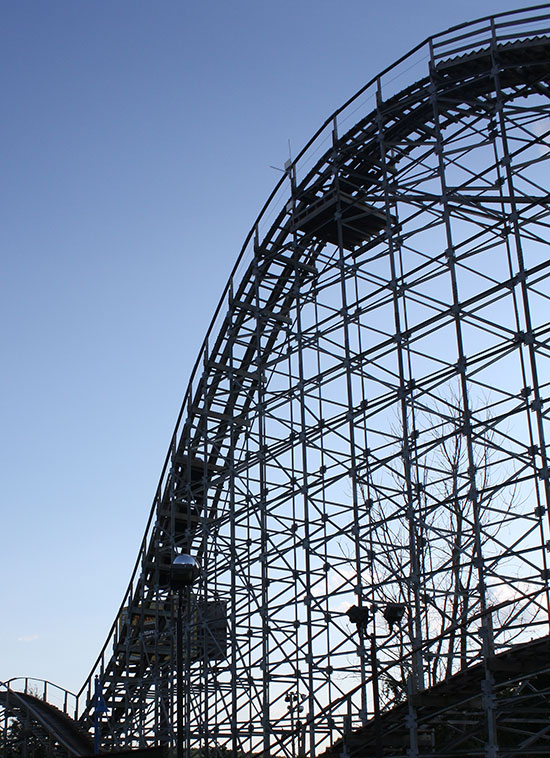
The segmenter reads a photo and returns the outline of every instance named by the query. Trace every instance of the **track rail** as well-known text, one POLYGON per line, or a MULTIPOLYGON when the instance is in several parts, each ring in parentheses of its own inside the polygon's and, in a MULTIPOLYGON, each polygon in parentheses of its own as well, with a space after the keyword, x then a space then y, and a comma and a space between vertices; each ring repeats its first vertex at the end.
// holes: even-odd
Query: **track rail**
POLYGON ((70 702, 76 708, 76 695, 71 692, 48 681, 26 677, 20 679, 16 678, 0 684, 0 704, 4 709, 6 717, 15 716, 25 725, 33 724, 35 733, 43 733, 47 742, 51 744, 52 740, 70 756, 93 755, 93 741, 85 731, 79 728, 75 719, 77 715, 75 710, 70 708, 70 702), (51 704, 46 698, 56 694, 61 694, 63 703, 62 709, 51 704), (21 683, 24 687, 23 692, 13 688, 21 683), (38 686, 42 691, 42 697, 37 696, 38 686))

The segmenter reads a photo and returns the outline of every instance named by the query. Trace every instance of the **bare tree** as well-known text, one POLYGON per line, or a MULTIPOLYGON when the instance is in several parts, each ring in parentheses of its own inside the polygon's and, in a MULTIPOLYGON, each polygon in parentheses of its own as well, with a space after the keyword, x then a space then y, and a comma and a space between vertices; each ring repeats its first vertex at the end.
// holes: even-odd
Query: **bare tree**
MULTIPOLYGON (((504 486, 506 472, 494 460, 497 447, 489 408, 483 406, 475 411, 476 435, 465 435, 465 416, 458 393, 453 391, 445 398, 433 398, 419 410, 416 406, 407 425, 413 430, 413 443, 410 447, 407 482, 398 466, 397 457, 387 458, 383 465, 372 465, 365 471, 360 483, 362 502, 369 510, 369 525, 365 532, 369 553, 373 558, 371 566, 371 598, 374 607, 383 607, 385 603, 403 603, 408 612, 402 623, 381 638, 380 651, 386 666, 384 673, 386 698, 395 702, 403 698, 408 677, 415 663, 411 650, 422 646, 422 677, 426 687, 450 676, 480 656, 481 644, 477 631, 482 610, 478 569, 485 551, 490 551, 516 503, 518 495, 514 486, 504 486), (475 498, 471 495, 475 480, 475 498)), ((504 627, 514 608, 496 610, 498 627, 504 627)), ((400 442, 403 437, 401 428, 391 430, 392 439, 400 442)), ((491 605, 490 589, 485 595, 491 605)))

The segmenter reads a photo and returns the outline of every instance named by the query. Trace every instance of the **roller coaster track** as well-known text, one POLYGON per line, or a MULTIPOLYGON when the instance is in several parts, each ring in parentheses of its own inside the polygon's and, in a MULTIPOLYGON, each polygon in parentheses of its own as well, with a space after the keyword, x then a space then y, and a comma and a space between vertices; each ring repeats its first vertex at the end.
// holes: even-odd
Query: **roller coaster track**
MULTIPOLYGON (((545 638, 521 645, 489 660, 489 667, 493 675, 495 692, 499 702, 497 723, 498 727, 500 756, 533 756, 548 755, 550 751, 550 723, 548 719, 550 691, 550 638, 545 638)), ((414 695, 412 699, 417 712, 420 748, 422 752, 439 756, 484 755, 488 736, 482 696, 486 673, 483 664, 477 664, 461 671, 427 691, 414 695)), ((402 703, 381 714, 378 723, 373 719, 368 724, 352 733, 346 734, 323 754, 323 758, 337 758, 343 753, 350 756, 376 755, 377 733, 382 754, 402 754, 410 745, 407 725, 408 703, 402 703)))
POLYGON ((0 694, 0 703, 6 716, 15 717, 28 728, 28 724, 33 723, 35 734, 40 734, 48 743, 53 738, 58 746, 70 756, 92 755, 94 751, 93 741, 88 733, 77 725, 73 717, 68 712, 68 695, 73 693, 65 693, 64 705, 62 710, 47 702, 46 698, 24 691, 18 691, 12 687, 11 683, 1 683, 0 694))
MULTIPOLYGON (((548 304, 550 289, 548 158, 550 154, 550 5, 543 5, 478 20, 427 39, 376 77, 327 120, 286 172, 267 202, 245 242, 197 359, 179 416, 130 584, 105 644, 78 696, 77 723, 86 732, 93 723, 95 676, 100 679, 109 711, 101 718, 103 750, 173 744, 175 602, 169 586, 170 564, 179 552, 193 553, 202 565, 201 575, 186 606, 185 739, 189 751, 298 755, 342 752, 346 755, 548 755, 547 729, 524 716, 533 707, 541 724, 548 717, 549 545, 549 479, 546 402, 550 384, 548 304), (411 68, 422 66, 422 75, 409 85, 411 68), (525 727, 510 726, 519 707, 525 727)), ((36 703, 17 694, 12 702, 39 721, 36 703)), ((52 725, 53 737, 73 755, 78 753, 52 725)))

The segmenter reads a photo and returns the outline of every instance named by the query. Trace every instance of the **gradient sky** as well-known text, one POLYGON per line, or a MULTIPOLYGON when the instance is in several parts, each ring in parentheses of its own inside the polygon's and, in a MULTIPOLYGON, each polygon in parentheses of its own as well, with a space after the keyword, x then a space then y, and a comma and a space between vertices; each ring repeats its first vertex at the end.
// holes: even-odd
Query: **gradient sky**
POLYGON ((216 304, 248 230, 280 174, 270 166, 282 166, 288 157, 288 140, 295 155, 326 117, 380 70, 430 34, 483 15, 522 6, 505 0, 422 0, 418 2, 351 0, 4 0, 0 4, 2 191, 1 203, 2 270, 0 299, 3 361, 1 402, 2 618, 0 629, 0 679, 26 675, 46 678, 77 691, 103 643, 128 582, 189 374, 216 304))

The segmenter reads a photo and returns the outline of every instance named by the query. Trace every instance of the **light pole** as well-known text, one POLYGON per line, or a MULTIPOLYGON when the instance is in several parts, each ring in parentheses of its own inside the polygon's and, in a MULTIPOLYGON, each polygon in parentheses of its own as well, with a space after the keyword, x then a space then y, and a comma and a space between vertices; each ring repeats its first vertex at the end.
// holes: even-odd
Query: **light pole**
MULTIPOLYGON (((190 587, 199 576, 200 568, 195 558, 187 554, 181 554, 177 555, 172 561, 170 573, 170 588, 178 593, 178 601, 176 631, 176 665, 177 669, 176 716, 176 758, 183 758, 183 697, 184 691, 183 668, 183 599, 184 589, 186 593, 186 600, 189 601, 190 587)), ((187 656, 189 661, 189 635, 187 635, 187 656)))
MULTIPOLYGON (((377 655, 377 641, 392 636, 394 625, 399 625, 405 612, 405 604, 390 601, 384 608, 383 615, 389 627, 388 635, 376 635, 375 627, 370 635, 370 652, 372 679, 374 720, 375 728, 375 752, 376 758, 383 758, 383 748, 382 727, 380 719, 380 702, 379 679, 377 655)), ((367 635, 367 626, 369 618, 369 609, 364 606, 351 606, 346 613, 352 623, 356 624, 362 645, 364 639, 367 635)), ((378 609, 373 606, 373 614, 378 609)))
POLYGON ((305 696, 294 692, 288 692, 285 696, 285 701, 287 704, 287 710, 290 715, 291 723, 292 757, 295 758, 295 736, 298 735, 298 753, 301 754, 301 744, 300 746, 301 737, 300 732, 301 728, 300 713, 304 711, 304 707, 301 703, 305 698, 305 696))

